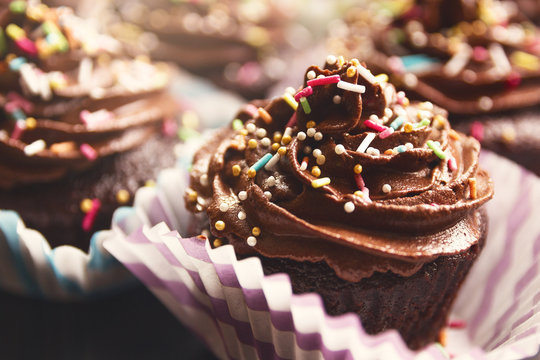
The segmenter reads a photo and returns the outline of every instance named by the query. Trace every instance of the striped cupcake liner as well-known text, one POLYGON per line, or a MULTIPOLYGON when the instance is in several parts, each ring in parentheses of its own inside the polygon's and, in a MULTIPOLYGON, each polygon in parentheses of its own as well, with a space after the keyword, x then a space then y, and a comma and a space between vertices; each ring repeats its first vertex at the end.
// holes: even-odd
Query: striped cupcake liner
POLYGON ((196 238, 182 238, 175 229, 186 229, 189 219, 182 205, 182 194, 187 182, 187 174, 177 169, 169 171, 157 188, 143 190, 144 194, 137 198, 136 209, 152 215, 145 224, 129 236, 105 239, 104 246, 158 297, 176 317, 197 334, 220 359, 239 359, 384 358, 461 359, 520 359, 537 354, 540 344, 540 247, 540 206, 540 179, 512 163, 489 152, 482 152, 481 163, 494 179, 496 195, 486 206, 490 220, 487 244, 461 289, 450 316, 451 323, 462 325, 447 328, 447 347, 433 344, 418 352, 409 350, 397 332, 392 330, 375 335, 365 333, 357 316, 351 314, 335 317, 326 314, 320 297, 316 294, 293 295, 289 278, 284 274, 264 276, 260 262, 256 257, 237 261, 232 247, 228 245, 212 249, 207 241, 196 238))

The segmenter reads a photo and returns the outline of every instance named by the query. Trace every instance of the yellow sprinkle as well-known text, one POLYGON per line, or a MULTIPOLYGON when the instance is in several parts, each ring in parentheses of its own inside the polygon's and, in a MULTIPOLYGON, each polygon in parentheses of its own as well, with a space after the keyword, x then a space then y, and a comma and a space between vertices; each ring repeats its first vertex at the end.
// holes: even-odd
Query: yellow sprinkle
POLYGON ((347 70, 346 75, 347 73, 347 77, 353 77, 356 73, 356 68, 354 67, 349 67, 347 70))
POLYGON ((513 143, 516 137, 516 133, 513 127, 504 127, 501 134, 502 140, 506 143, 513 143))
POLYGON ((359 60, 355 58, 354 58, 350 60, 351 64, 354 66, 359 66, 360 64, 359 60))
POLYGON ((298 102, 294 99, 292 95, 288 93, 285 93, 282 97, 293 110, 296 111, 298 107, 298 102))
POLYGON ((252 168, 250 168, 247 173, 248 177, 250 178, 254 178, 256 175, 256 170, 252 168))
POLYGON ((517 66, 530 71, 537 71, 540 67, 540 60, 537 56, 521 51, 514 51, 510 56, 510 61, 517 66))
POLYGON ((470 196, 471 199, 476 199, 477 197, 477 185, 476 178, 473 177, 468 179, 469 184, 470 196))
POLYGON ((462 138, 461 137, 458 132, 457 133, 454 129, 450 129, 449 133, 449 137, 454 140, 458 141, 462 138))
POLYGON ((281 146, 280 144, 276 142, 277 143, 273 143, 271 147, 273 151, 277 151, 281 146))
POLYGON ((287 152, 287 148, 283 146, 281 146, 277 151, 278 154, 282 156, 286 154, 287 152))
POLYGON ((129 202, 130 198, 130 194, 127 190, 123 189, 120 189, 116 194, 116 198, 117 202, 121 204, 125 204, 129 202))
POLYGON ((239 176, 241 172, 241 168, 238 164, 232 166, 232 172, 234 176, 239 176))
POLYGON ((388 82, 389 80, 388 74, 382 73, 375 76, 376 82, 379 83, 388 82))
POLYGON ((315 121, 308 121, 306 124, 306 128, 309 128, 307 129, 315 127, 316 125, 315 121))
POLYGON ((92 199, 86 198, 82 200, 80 204, 80 208, 83 213, 87 213, 92 209, 93 205, 92 199))
POLYGON ((239 132, 240 135, 247 136, 248 134, 248 133, 247 129, 243 128, 244 129, 240 129, 239 132))
POLYGON ((257 142, 255 139, 250 139, 248 142, 248 148, 253 149, 257 148, 258 143, 257 142))
POLYGON ((259 106, 258 110, 257 110, 260 117, 261 118, 262 118, 264 122, 268 124, 272 122, 272 117, 264 108, 260 107, 259 106))
POLYGON ((190 189, 187 190, 188 194, 188 200, 191 202, 195 202, 197 199, 198 195, 197 191, 190 189))
POLYGON ((58 154, 65 152, 74 151, 76 148, 75 143, 71 141, 67 142, 55 143, 50 146, 50 149, 53 153, 58 154))
POLYGON ((283 145, 287 145, 288 144, 292 141, 292 137, 289 135, 284 135, 281 140, 281 142, 283 145))
POLYGON ((407 122, 407 123, 404 124, 404 130, 407 134, 408 133, 412 132, 413 128, 413 125, 412 124, 407 122))
POLYGON ((321 175, 321 171, 319 167, 317 166, 313 166, 311 170, 311 174, 316 177, 319 177, 321 175))
POLYGON ((145 186, 148 187, 155 187, 156 185, 155 181, 150 179, 151 180, 147 180, 145 183, 145 186))
POLYGON ((259 236, 261 233, 261 231, 259 227, 253 227, 252 230, 252 234, 255 236, 259 236))
POLYGON ((363 168, 361 164, 356 164, 353 169, 355 174, 360 174, 362 172, 363 168))
POLYGON ((324 186, 330 184, 331 181, 329 177, 325 177, 323 178, 312 180, 311 184, 313 188, 319 188, 324 186))
POLYGON ((273 141, 276 143, 277 143, 281 142, 282 136, 282 134, 278 132, 276 132, 273 137, 273 141))
POLYGON ((217 220, 215 224, 215 228, 219 231, 221 231, 225 229, 225 222, 224 222, 220 220, 217 220))
POLYGON ((342 67, 345 62, 345 60, 343 56, 339 56, 337 60, 337 65, 338 67, 342 67))
POLYGON ((364 195, 364 193, 362 191, 358 190, 354 192, 354 195, 359 197, 363 197, 364 195))
POLYGON ((222 240, 220 239, 216 239, 213 242, 214 249, 215 248, 222 246, 222 240))
POLYGON ((406 97, 405 96, 402 100, 402 106, 405 107, 409 106, 410 104, 410 102, 408 98, 406 97))
POLYGON ((29 129, 34 129, 36 127, 37 123, 36 119, 33 117, 28 117, 26 120, 26 128, 29 129))
POLYGON ((445 123, 445 118, 439 114, 438 114, 434 116, 433 121, 435 126, 440 129, 441 128, 443 128, 445 123))

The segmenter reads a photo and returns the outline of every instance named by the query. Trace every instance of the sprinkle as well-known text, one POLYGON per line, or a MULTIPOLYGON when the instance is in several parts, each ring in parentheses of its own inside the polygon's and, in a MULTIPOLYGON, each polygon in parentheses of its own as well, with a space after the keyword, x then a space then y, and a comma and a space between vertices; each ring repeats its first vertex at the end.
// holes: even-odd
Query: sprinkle
POLYGON ((406 151, 406 147, 403 145, 399 145, 396 149, 397 152, 400 153, 404 152, 406 151))
POLYGON ((225 225, 226 226, 224 221, 220 220, 218 220, 217 222, 216 220, 215 226, 216 230, 221 231, 225 229, 225 225))
POLYGON ((238 219, 243 220, 247 219, 246 218, 246 213, 242 211, 239 211, 237 215, 238 219))
POLYGON ((258 115, 262 118, 264 122, 268 124, 272 122, 272 117, 264 108, 260 107, 256 110, 258 111, 258 115))
POLYGON ((326 157, 323 155, 321 155, 316 158, 316 163, 319 165, 324 165, 326 160, 326 157))
POLYGON ((360 173, 355 173, 355 174, 354 178, 358 188, 361 190, 363 190, 365 187, 365 183, 363 179, 363 178, 360 173))
POLYGON ((347 77, 353 77, 356 73, 356 69, 353 67, 348 67, 346 73, 347 77))
POLYGON ((91 207, 89 211, 88 211, 83 219, 82 223, 82 227, 84 231, 90 231, 93 226, 96 217, 99 210, 101 206, 101 203, 99 199, 94 199, 93 198, 91 207))
POLYGON ((98 154, 96 150, 90 145, 86 143, 84 143, 80 145, 80 150, 81 152, 88 160, 93 161, 97 158, 98 154))
POLYGON ((295 111, 293 114, 286 125, 286 128, 291 128, 291 129, 296 125, 297 121, 297 116, 295 111))
POLYGON ((371 72, 363 66, 359 64, 359 65, 356 66, 358 73, 365 79, 372 84, 376 83, 377 81, 377 79, 373 76, 371 72))
POLYGON ((342 89, 345 90, 354 92, 359 93, 361 94, 365 92, 366 89, 365 86, 356 84, 349 83, 344 81, 340 81, 337 83, 337 87, 342 89))
POLYGON ((482 123, 477 121, 476 121, 472 123, 470 129, 471 136, 472 136, 476 139, 481 142, 483 140, 484 134, 484 127, 482 123))
POLYGON ((408 150, 412 150, 414 147, 415 146, 411 143, 409 142, 405 144, 405 148, 408 150))
POLYGON ((40 89, 39 88, 39 78, 35 69, 34 66, 27 63, 23 63, 20 67, 19 71, 21 76, 21 79, 28 88, 29 91, 33 94, 38 94, 40 89))
POLYGON ((305 171, 307 169, 309 158, 306 156, 305 156, 302 161, 301 166, 300 164, 300 169, 301 171, 305 171))
POLYGON ((504 143, 511 143, 515 141, 516 137, 516 132, 514 128, 509 126, 505 126, 502 130, 501 137, 504 143))
POLYGON ((222 246, 222 240, 220 239, 215 239, 213 242, 213 244, 214 248, 218 248, 218 247, 222 246))
POLYGON ((336 56, 332 55, 328 55, 326 61, 327 64, 332 65, 336 64, 337 60, 336 56))
POLYGON ((380 150, 377 149, 372 147, 368 147, 367 151, 366 149, 366 154, 373 156, 379 156, 380 154, 380 150))
POLYGON ((229 209, 229 205, 226 203, 224 202, 219 205, 219 210, 222 212, 227 212, 229 209))
POLYGON ((315 128, 308 128, 306 132, 307 134, 307 136, 312 137, 314 136, 316 132, 317 132, 315 128))
POLYGON ((271 140, 267 137, 265 137, 261 139, 261 144, 266 147, 270 146, 271 144, 271 140))
POLYGON ((447 156, 441 149, 438 144, 431 140, 427 140, 426 144, 429 148, 433 150, 434 154, 442 160, 446 160, 447 156))
POLYGON ((246 126, 246 131, 247 129, 248 133, 254 133, 256 130, 257 129, 255 124, 253 123, 248 123, 246 126))
POLYGON ((322 151, 319 149, 315 149, 314 151, 313 149, 312 155, 316 158, 321 155, 322 155, 322 151))
POLYGON ((244 109, 251 117, 255 117, 258 113, 258 111, 257 107, 252 104, 247 104, 244 109))
MULTIPOLYGON (((315 79, 316 75, 316 73, 312 70, 311 70, 307 72, 306 76, 308 80, 315 79)), ((308 84, 309 86, 309 83, 308 84)))
POLYGON ((276 142, 277 143, 273 143, 271 147, 272 151, 277 151, 281 145, 280 144, 276 142))
POLYGON ((87 110, 82 110, 80 113, 80 119, 89 129, 93 129, 101 126, 109 122, 114 119, 114 114, 106 109, 102 109, 95 112, 91 112, 87 110))
POLYGON ((237 164, 236 164, 232 166, 232 170, 233 176, 239 176, 241 172, 241 167, 237 164))
POLYGON ((92 78, 93 64, 91 59, 87 57, 83 58, 85 59, 82 59, 79 65, 78 74, 78 83, 84 87, 87 87, 92 78))
POLYGON ((313 92, 313 90, 311 86, 307 86, 294 95, 294 99, 297 101, 299 101, 302 97, 306 97, 312 94, 313 92))
POLYGON ((392 149, 388 149, 384 151, 384 155, 392 155, 394 154, 394 150, 392 149))
POLYGON ((287 148, 284 146, 280 146, 282 147, 278 148, 277 153, 282 156, 284 156, 287 152, 287 148))
POLYGON ((315 86, 320 86, 324 85, 337 83, 340 82, 340 75, 334 75, 330 76, 313 79, 307 81, 307 85, 312 87, 315 86))
POLYGON ((323 138, 323 134, 320 132, 316 132, 313 137, 315 137, 313 138, 317 141, 321 141, 323 138))
POLYGON ((92 199, 86 198, 80 202, 80 208, 83 213, 88 213, 92 208, 93 204, 92 199))
POLYGON ((375 79, 376 83, 384 83, 389 81, 389 78, 387 74, 382 73, 375 76, 375 79))
POLYGON ((404 131, 407 133, 408 133, 412 132, 413 128, 413 124, 410 123, 410 122, 406 122, 408 123, 405 123, 403 127, 404 127, 404 131))
POLYGON ((279 153, 275 153, 270 160, 266 163, 265 168, 266 170, 270 170, 276 165, 280 158, 280 154, 279 153))
MULTIPOLYGON (((415 74, 410 73, 406 73, 403 77, 403 82, 407 87, 411 88, 415 88, 418 83, 418 79, 415 74)), ((406 102, 408 102, 408 100, 409 99, 405 98, 403 100, 404 104, 406 102)))
POLYGON ((319 188, 330 184, 331 180, 329 177, 325 177, 323 178, 312 180, 311 184, 313 188, 319 188))
POLYGON ((248 142, 248 148, 253 149, 257 148, 258 142, 257 144, 257 140, 254 139, 250 139, 248 142))
POLYGON ((486 111, 490 111, 493 106, 493 101, 490 97, 484 96, 483 96, 479 98, 478 102, 478 106, 481 110, 486 111))
POLYGON ((26 124, 24 120, 19 119, 19 120, 16 121, 11 137, 13 139, 19 139, 20 137, 23 133, 26 128, 26 124))
POLYGON ((254 235, 255 236, 259 236, 261 233, 261 231, 259 227, 253 227, 251 232, 253 236, 254 235))
POLYGON ((313 166, 311 170, 311 174, 316 177, 319 177, 321 175, 321 171, 319 167, 317 166, 313 166))
POLYGON ((11 71, 20 71, 22 65, 27 63, 27 60, 23 57, 18 57, 9 61, 9 67, 11 71))
POLYGON ((9 8, 11 12, 21 14, 25 12, 26 8, 27 5, 25 1, 11 1, 10 5, 9 3, 9 8))
POLYGON ((275 143, 279 143, 281 141, 282 135, 280 132, 275 132, 273 136, 273 140, 275 143))
POLYGON ((41 140, 37 140, 30 144, 24 147, 24 151, 25 155, 30 156, 36 155, 38 153, 42 151, 46 148, 46 144, 44 140, 40 139, 41 140))
MULTIPOLYGON (((285 145, 289 144, 292 140, 292 139, 291 135, 287 134, 286 134, 282 137, 281 142, 284 146, 285 145)), ((289 127, 288 129, 290 129, 289 127)))
POLYGON ((370 132, 366 134, 366 136, 358 147, 356 151, 356 152, 363 153, 364 153, 373 140, 375 139, 376 135, 375 133, 370 132))
POLYGON ((448 165, 449 170, 453 172, 453 171, 457 170, 457 165, 456 161, 454 157, 449 157, 447 163, 447 167, 448 165))
POLYGON ((272 187, 276 185, 276 180, 274 176, 272 176, 268 177, 265 181, 265 183, 268 187, 272 187))
POLYGON ((345 151, 345 147, 341 144, 339 144, 335 146, 334 150, 337 155, 340 155, 344 153, 345 151))
POLYGON ((446 348, 447 342, 447 332, 443 328, 439 333, 439 342, 443 348, 443 350, 445 346, 446 348))
POLYGON ((239 119, 234 119, 232 122, 232 128, 235 130, 241 130, 239 129, 243 128, 243 122, 239 119))
POLYGON ((390 127, 389 127, 384 130, 384 131, 379 134, 379 137, 382 139, 384 139, 391 135, 394 131, 394 129, 390 127))
POLYGON ((506 75, 510 73, 512 69, 511 65, 502 46, 498 43, 491 43, 488 49, 490 57, 495 65, 495 67, 499 75, 506 75))
POLYGON ((245 191, 240 191, 238 194, 238 198, 242 201, 246 200, 247 198, 247 192, 245 191))
POLYGON ((388 184, 384 184, 382 187, 383 194, 384 193, 390 193, 392 189, 390 185, 388 184))
POLYGON ((315 121, 308 121, 306 124, 306 128, 314 128, 316 125, 315 121))
POLYGON ((338 58, 337 63, 338 67, 342 67, 345 62, 345 60, 343 56, 341 54, 338 58))
POLYGON ((470 198, 472 199, 476 199, 477 197, 477 183, 476 178, 473 177, 468 179, 469 186, 470 192, 470 198))
POLYGON ((247 174, 249 178, 254 178, 256 175, 256 171, 254 169, 250 168, 250 170, 249 168, 247 174))
POLYGON ((456 52, 444 66, 442 71, 449 77, 453 77, 460 73, 465 67, 468 63, 470 59, 473 54, 472 48, 468 45, 463 43, 460 47, 460 50, 456 52))
POLYGON ((306 98, 305 97, 301 97, 300 100, 300 102, 304 111, 305 114, 310 114, 311 112, 311 108, 306 98))
POLYGON ((266 165, 273 156, 271 153, 267 153, 261 158, 253 165, 251 166, 250 170, 254 170, 255 172, 259 171, 262 167, 266 165))
POLYGON ((355 210, 355 206, 353 202, 349 201, 344 204, 344 208, 345 212, 350 213, 351 213, 355 210))
POLYGON ((302 132, 298 132, 297 137, 297 139, 301 141, 305 140, 307 135, 305 134, 307 133, 300 131, 302 132))
MULTIPOLYGON (((288 93, 285 93, 282 97, 289 106, 295 111, 296 111, 298 107, 298 103, 292 95, 288 93)), ((269 122, 271 121, 266 121, 269 122)))
POLYGON ((285 89, 285 93, 287 93, 291 95, 294 95, 296 92, 295 88, 294 88, 291 86, 290 86, 285 89))
POLYGON ((361 174, 361 173, 363 169, 362 165, 360 164, 356 164, 353 169, 354 173, 357 174, 361 174))
POLYGON ((188 199, 190 202, 194 202, 197 201, 198 194, 195 190, 188 188, 186 191, 188 199))
POLYGON ((425 118, 420 121, 420 122, 413 124, 413 128, 416 129, 427 126, 430 124, 430 120, 426 118, 425 118))
POLYGON ((341 102, 341 96, 337 95, 336 94, 333 98, 333 103, 336 104, 340 104, 341 102))
POLYGON ((257 240, 256 237, 252 236, 249 236, 246 241, 249 246, 253 247, 257 244, 257 240))
POLYGON ((130 194, 127 190, 123 189, 120 189, 116 194, 116 199, 118 203, 123 204, 127 204, 130 199, 130 194))
MULTIPOLYGON (((151 179, 149 180, 147 180, 144 185, 146 187, 155 187, 156 185, 155 181, 151 179)), ((206 177, 206 185, 207 183, 207 175, 206 177)), ((205 176, 204 174, 202 177, 201 175, 201 179, 202 179, 204 175, 205 176)), ((201 182, 202 184, 202 181, 201 182)))
POLYGON ((201 184, 201 185, 205 187, 209 185, 208 175, 206 174, 202 174, 199 179, 199 180, 201 184))
POLYGON ((448 325, 450 328, 459 329, 463 329, 467 326, 467 322, 463 320, 452 320, 454 321, 450 321, 448 325))
POLYGON ((517 66, 530 71, 535 71, 539 70, 540 66, 540 60, 537 56, 521 51, 514 51, 510 56, 511 62, 517 66))
POLYGON ((386 127, 381 125, 370 119, 371 120, 365 120, 364 123, 365 126, 372 129, 376 131, 382 132, 386 130, 388 128, 386 127))

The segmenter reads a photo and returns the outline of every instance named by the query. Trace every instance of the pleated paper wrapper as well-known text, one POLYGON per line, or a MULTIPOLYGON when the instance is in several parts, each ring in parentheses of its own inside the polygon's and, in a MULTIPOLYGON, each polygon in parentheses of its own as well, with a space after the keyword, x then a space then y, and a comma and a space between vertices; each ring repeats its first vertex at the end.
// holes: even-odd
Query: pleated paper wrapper
POLYGON ((212 249, 207 241, 200 238, 182 238, 179 234, 192 220, 184 208, 183 193, 188 181, 188 174, 180 168, 170 169, 162 173, 157 187, 139 189, 136 199, 137 220, 125 218, 133 226, 142 225, 128 236, 107 238, 103 245, 158 297, 174 316, 191 329, 220 359, 423 359, 521 359, 538 354, 540 342, 540 188, 540 179, 509 161, 489 152, 482 152, 480 164, 491 174, 495 184, 495 196, 487 205, 490 223, 487 243, 481 255, 473 267, 458 295, 450 316, 451 323, 464 325, 447 327, 447 345, 433 344, 417 352, 409 350, 396 330, 391 330, 375 335, 365 334, 358 317, 352 313, 334 317, 326 314, 320 297, 316 294, 293 295, 288 275, 284 274, 264 276, 260 262, 256 257, 237 261, 232 246, 228 245, 212 249))

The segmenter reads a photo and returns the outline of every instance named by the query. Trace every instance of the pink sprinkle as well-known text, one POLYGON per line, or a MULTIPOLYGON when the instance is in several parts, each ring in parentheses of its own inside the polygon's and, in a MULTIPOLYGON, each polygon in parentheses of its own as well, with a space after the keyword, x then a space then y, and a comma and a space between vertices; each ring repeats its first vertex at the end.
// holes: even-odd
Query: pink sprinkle
POLYGON ((488 59, 489 57, 489 53, 487 49, 481 46, 475 46, 473 49, 473 59, 478 62, 482 62, 488 59))
POLYGON ((171 118, 165 118, 162 124, 162 131, 165 136, 167 136, 171 137, 175 135, 178 129, 178 126, 175 120, 171 118))
POLYGON ((11 137, 13 139, 19 139, 22 134, 26 128, 24 120, 20 120, 16 121, 11 137))
POLYGON ((470 131, 471 135, 479 141, 482 141, 484 136, 484 128, 483 124, 477 121, 476 121, 471 124, 471 126, 470 131))
POLYGON ((405 72, 405 68, 403 63, 401 59, 396 56, 392 56, 387 59, 387 65, 391 71, 392 72, 397 74, 401 74, 405 72))
POLYGON ((355 174, 355 179, 357 186, 360 190, 364 191, 365 187, 365 183, 361 175, 362 174, 355 174))
POLYGON ((99 199, 93 199, 92 202, 92 206, 90 210, 91 211, 88 211, 83 219, 82 223, 82 227, 84 231, 90 231, 93 226, 98 212, 101 206, 101 203, 99 199))
POLYGON ((460 329, 464 329, 467 325, 466 321, 462 320, 452 320, 454 321, 450 321, 448 325, 451 328, 460 329))
POLYGON ((21 108, 20 107, 18 103, 12 101, 5 104, 4 108, 6 112, 11 114, 12 113, 16 110, 21 108))
POLYGON ((7 94, 7 96, 8 100, 13 103, 17 105, 21 108, 27 113, 31 113, 33 110, 33 104, 29 101, 17 93, 12 91, 7 94))
POLYGON ((294 112, 287 124, 286 127, 287 128, 292 128, 296 125, 297 121, 297 117, 296 112, 294 112))
POLYGON ((387 128, 387 127, 381 125, 371 120, 365 120, 364 123, 365 127, 366 125, 367 127, 380 132, 384 132, 387 128))
POLYGON ((87 110, 82 110, 80 113, 80 119, 86 126, 90 128, 94 128, 101 125, 111 121, 114 117, 112 113, 104 109, 102 109, 95 112, 91 112, 87 110))
POLYGON ((512 89, 517 88, 520 84, 522 79, 520 74, 517 72, 511 72, 508 76, 505 81, 505 87, 508 89, 512 89))
POLYGON ((337 83, 340 81, 340 75, 334 75, 325 77, 319 78, 317 78, 307 81, 307 85, 310 86, 318 86, 330 84, 337 83))
POLYGON ((453 171, 457 170, 457 165, 456 161, 454 157, 449 157, 447 163, 449 170, 453 172, 453 171))
POLYGON ((430 206, 436 207, 440 206, 436 203, 431 203, 430 206))
POLYGON ((294 94, 294 98, 297 102, 302 97, 306 97, 312 94, 313 92, 313 90, 311 86, 308 86, 303 89, 299 91, 295 96, 294 94))
POLYGON ((252 104, 247 104, 244 109, 247 112, 252 116, 250 117, 256 117, 258 114, 258 108, 252 104))
POLYGON ((18 48, 32 56, 36 56, 38 52, 34 42, 29 39, 25 37, 17 40, 15 40, 15 43, 18 48))
POLYGON ((96 150, 91 146, 88 144, 84 143, 80 145, 80 150, 81 152, 88 160, 93 161, 97 158, 98 155, 96 150))
POLYGON ((365 186, 362 190, 362 191, 364 195, 363 199, 368 203, 372 203, 372 201, 369 196, 369 189, 366 187, 365 186))
POLYGON ((391 135, 394 131, 394 129, 390 127, 388 127, 378 135, 382 139, 384 139, 391 135))

